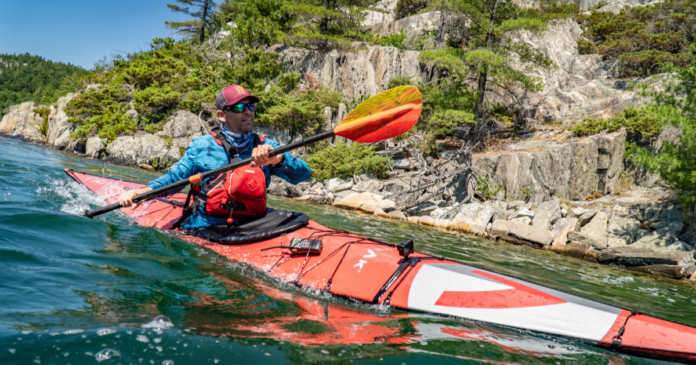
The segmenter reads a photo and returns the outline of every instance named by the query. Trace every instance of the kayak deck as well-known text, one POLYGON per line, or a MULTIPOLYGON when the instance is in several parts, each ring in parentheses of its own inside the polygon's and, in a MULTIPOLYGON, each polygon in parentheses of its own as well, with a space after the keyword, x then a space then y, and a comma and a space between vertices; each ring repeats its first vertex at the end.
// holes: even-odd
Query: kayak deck
MULTIPOLYGON (((325 227, 310 220, 304 227, 277 237, 246 244, 221 244, 175 231, 181 239, 207 248, 231 260, 249 264, 278 279, 336 295, 377 304, 386 304, 399 309, 412 310, 450 316, 581 339, 599 346, 622 352, 643 356, 685 362, 696 363, 696 329, 683 325, 601 303, 489 271, 415 252, 406 258, 402 257, 395 246, 325 227), (294 254, 286 248, 294 238, 322 240, 323 249, 319 255, 294 254)), ((187 198, 184 194, 176 193, 166 197, 152 200, 135 209, 122 207, 121 211, 140 225, 169 230, 181 216, 183 210, 180 204, 187 198)), ((144 185, 66 170, 68 175, 110 203, 116 202, 118 196, 128 189, 140 188, 144 185)))

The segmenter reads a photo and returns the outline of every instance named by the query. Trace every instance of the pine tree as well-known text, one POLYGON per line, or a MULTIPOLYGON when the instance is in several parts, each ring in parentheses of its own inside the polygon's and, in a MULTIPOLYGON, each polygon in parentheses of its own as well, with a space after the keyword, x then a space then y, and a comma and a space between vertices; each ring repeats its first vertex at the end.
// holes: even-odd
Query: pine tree
POLYGON ((294 30, 291 38, 304 43, 317 45, 321 47, 345 47, 350 41, 363 39, 370 34, 363 30, 362 23, 364 16, 363 11, 371 8, 378 1, 374 0, 302 0, 293 2, 285 2, 282 10, 298 18, 297 26, 294 30))
POLYGON ((164 21, 168 28, 176 30, 181 33, 192 35, 198 34, 199 38, 199 43, 202 44, 205 38, 205 28, 210 25, 212 19, 215 11, 215 4, 213 0, 177 0, 176 2, 182 5, 170 4, 166 5, 174 12, 184 13, 195 19, 182 22, 164 21))
POLYGON ((670 75, 665 84, 665 90, 647 93, 654 97, 654 103, 643 108, 636 118, 644 118, 646 114, 652 116, 656 124, 665 126, 670 125, 679 128, 680 132, 675 141, 663 141, 659 151, 653 151, 640 147, 635 143, 630 144, 627 150, 627 154, 630 159, 639 163, 650 171, 655 172, 674 189, 679 192, 678 197, 691 211, 696 205, 696 61, 696 42, 690 46, 692 63, 685 67, 664 66, 670 75))
POLYGON ((473 111, 479 121, 487 119, 489 112, 486 101, 486 92, 491 91, 494 87, 507 93, 513 93, 519 89, 537 91, 542 89, 541 80, 525 74, 511 67, 509 63, 514 57, 521 65, 547 69, 554 67, 554 63, 541 53, 524 42, 513 42, 508 35, 512 32, 524 30, 539 32, 546 30, 546 22, 537 18, 526 18, 524 13, 510 0, 452 0, 442 4, 443 21, 439 31, 438 39, 442 41, 446 33, 449 47, 421 52, 420 59, 425 62, 431 62, 446 68, 451 72, 473 81, 477 95, 473 111))

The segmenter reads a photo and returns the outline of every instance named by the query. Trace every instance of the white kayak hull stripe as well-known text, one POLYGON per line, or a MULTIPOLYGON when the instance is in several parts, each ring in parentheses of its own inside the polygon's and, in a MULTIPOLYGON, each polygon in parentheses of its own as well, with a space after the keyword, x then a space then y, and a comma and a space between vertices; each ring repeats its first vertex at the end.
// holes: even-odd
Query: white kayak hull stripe
MULTIPOLYGON (((599 342, 610 329, 620 313, 621 309, 516 279, 463 265, 449 264, 424 264, 415 277, 409 291, 408 308, 416 310, 449 315, 486 322, 561 335, 599 342), (470 307, 459 307, 455 304, 442 304, 447 292, 463 292, 478 296, 489 294, 502 300, 506 300, 506 296, 516 290, 513 285, 522 290, 527 290, 533 293, 537 291, 546 298, 553 298, 545 304, 529 306, 518 303, 508 303, 513 308, 484 308, 478 303, 470 307), (503 283, 494 279, 501 278, 503 283)), ((516 296, 509 296, 514 300, 516 296)))

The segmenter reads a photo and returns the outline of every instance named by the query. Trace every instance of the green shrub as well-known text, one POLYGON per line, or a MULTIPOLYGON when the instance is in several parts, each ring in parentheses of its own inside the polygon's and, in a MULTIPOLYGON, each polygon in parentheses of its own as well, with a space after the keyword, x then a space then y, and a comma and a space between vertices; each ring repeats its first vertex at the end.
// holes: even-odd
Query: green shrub
POLYGON ((617 117, 605 119, 593 118, 588 118, 573 127, 572 130, 576 135, 581 136, 593 135, 605 130, 609 132, 615 131, 625 126, 630 139, 640 138, 651 139, 655 139, 677 111, 673 107, 663 106, 648 105, 643 107, 629 107, 623 110, 617 117))
POLYGON ((466 83, 462 78, 454 77, 447 80, 437 80, 427 83, 415 82, 409 77, 392 77, 389 82, 389 88, 405 85, 412 85, 418 87, 422 95, 423 106, 420 117, 414 129, 423 132, 425 139, 421 147, 426 155, 432 155, 438 152, 436 139, 453 135, 456 127, 465 124, 477 124, 473 113, 475 93, 471 91, 466 83))
POLYGON ((341 100, 342 94, 315 85, 304 90, 298 90, 300 74, 296 73, 291 73, 280 76, 278 84, 271 83, 269 90, 257 94, 261 100, 258 106, 256 118, 258 125, 271 127, 280 130, 288 130, 292 135, 301 134, 306 136, 314 134, 321 129, 327 121, 323 111, 328 106, 332 111, 336 111, 341 100))
POLYGON ((135 90, 132 92, 135 109, 142 115, 155 122, 159 121, 165 118, 167 114, 176 108, 179 104, 182 93, 176 89, 170 84, 161 85, 156 81, 147 88, 140 90, 135 90))
POLYGON ((72 118, 68 119, 73 123, 79 125, 73 134, 73 138, 83 138, 98 132, 101 138, 108 138, 109 142, 115 139, 120 133, 133 133, 137 128, 137 123, 132 121, 129 116, 125 115, 128 108, 127 104, 131 98, 127 88, 123 86, 109 85, 100 89, 82 93, 78 95, 69 102, 65 109, 66 114, 72 118))
POLYGON ((487 177, 477 176, 476 189, 477 193, 485 200, 490 200, 496 197, 499 192, 501 191, 502 187, 500 184, 495 184, 487 177))
POLYGON ((689 0, 666 0, 666 1, 645 6, 625 8, 618 14, 593 11, 588 15, 580 14, 576 16, 584 30, 584 35, 589 41, 581 40, 577 42, 581 53, 597 53, 608 58, 621 60, 620 77, 648 76, 665 71, 664 64, 671 63, 681 67, 690 65, 693 59, 690 55, 689 44, 694 43, 694 32, 696 28, 696 2, 689 0))
POLYGON ((249 47, 244 47, 241 59, 234 60, 231 67, 225 67, 222 75, 226 83, 231 84, 239 84, 251 90, 257 89, 257 83, 261 80, 274 78, 282 72, 283 68, 278 61, 279 54, 269 53, 262 49, 256 49, 249 47))
POLYGON ((623 76, 634 76, 645 77, 662 72, 664 64, 669 63, 678 66, 688 66, 691 62, 691 57, 687 54, 675 54, 658 50, 642 50, 644 51, 625 53, 618 56, 622 64, 622 70, 623 76))
POLYGON ((580 7, 573 2, 568 1, 546 0, 541 0, 539 8, 534 8, 524 9, 525 16, 540 19, 546 21, 556 19, 560 19, 572 17, 580 12, 580 7))
POLYGON ((354 143, 349 146, 342 142, 330 147, 325 144, 318 145, 310 156, 307 161, 312 171, 312 178, 321 181, 332 178, 346 178, 365 173, 374 175, 380 178, 384 178, 388 177, 389 167, 387 158, 379 156, 374 153, 374 148, 358 143, 354 143))
POLYGON ((577 42, 578 46, 578 50, 580 54, 593 54, 597 53, 597 48, 594 42, 587 40, 583 38, 579 38, 577 42))
POLYGON ((414 15, 428 6, 428 0, 399 0, 394 11, 395 15, 395 19, 399 19, 414 15))
POLYGON ((42 120, 42 121, 39 127, 39 133, 44 136, 47 136, 49 115, 51 111, 51 109, 46 107, 41 107, 43 108, 35 108, 33 111, 41 116, 42 120))
POLYGON ((406 32, 402 31, 397 33, 391 33, 385 36, 377 37, 372 41, 372 44, 382 46, 389 46, 394 47, 399 49, 403 49, 403 44, 406 37, 405 33, 406 32))

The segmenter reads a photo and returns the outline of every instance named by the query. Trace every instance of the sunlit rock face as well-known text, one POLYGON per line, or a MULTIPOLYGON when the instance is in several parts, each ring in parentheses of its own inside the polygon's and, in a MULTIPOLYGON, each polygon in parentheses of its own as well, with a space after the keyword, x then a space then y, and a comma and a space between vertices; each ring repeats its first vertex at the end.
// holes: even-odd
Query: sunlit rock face
POLYGON ((34 102, 28 102, 17 105, 11 106, 0 122, 0 134, 11 136, 15 136, 31 142, 44 142, 44 136, 39 132, 39 128, 43 121, 42 117, 33 111, 36 106, 34 102))

